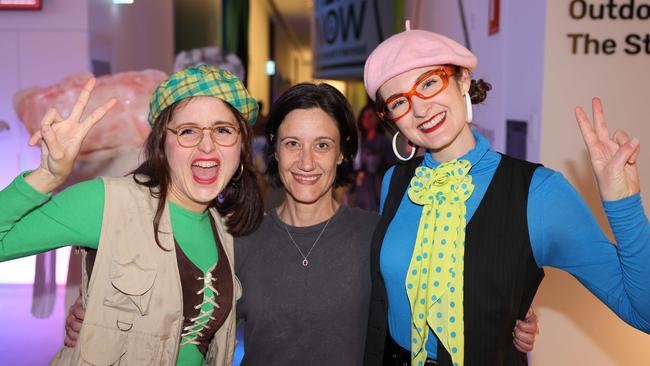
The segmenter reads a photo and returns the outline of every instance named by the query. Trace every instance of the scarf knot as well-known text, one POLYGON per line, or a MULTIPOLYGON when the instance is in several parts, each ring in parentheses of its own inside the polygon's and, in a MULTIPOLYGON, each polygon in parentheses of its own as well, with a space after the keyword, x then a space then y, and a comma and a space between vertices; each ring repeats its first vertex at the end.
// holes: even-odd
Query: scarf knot
POLYGON ((422 166, 417 168, 409 189, 409 198, 415 203, 421 205, 433 204, 434 202, 440 204, 444 203, 447 199, 451 199, 455 202, 464 201, 468 199, 471 194, 473 186, 471 182, 471 178, 468 174, 471 165, 467 160, 459 161, 454 160, 450 162, 444 163, 434 169, 422 166))

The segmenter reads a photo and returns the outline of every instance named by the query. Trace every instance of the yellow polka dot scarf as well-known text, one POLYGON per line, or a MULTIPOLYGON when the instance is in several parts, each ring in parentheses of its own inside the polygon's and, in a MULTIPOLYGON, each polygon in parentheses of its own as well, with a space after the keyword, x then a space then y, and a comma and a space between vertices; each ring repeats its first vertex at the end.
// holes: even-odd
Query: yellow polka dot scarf
POLYGON ((426 345, 429 327, 433 330, 452 357, 454 366, 463 366, 464 362, 463 278, 464 262, 464 251, 466 220, 466 201, 472 194, 474 187, 469 171, 472 165, 466 160, 454 160, 441 164, 436 168, 418 167, 411 181, 408 194, 412 202, 423 206, 413 254, 406 278, 406 288, 412 312, 411 337, 411 351, 412 366, 423 365, 427 358, 426 345))

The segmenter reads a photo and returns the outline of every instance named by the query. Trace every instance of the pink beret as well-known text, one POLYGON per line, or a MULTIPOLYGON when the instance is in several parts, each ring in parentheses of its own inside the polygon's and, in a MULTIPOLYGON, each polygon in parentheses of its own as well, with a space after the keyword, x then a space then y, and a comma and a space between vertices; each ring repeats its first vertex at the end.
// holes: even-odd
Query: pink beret
POLYGON ((476 70, 477 58, 472 52, 452 39, 433 32, 421 30, 411 30, 409 21, 407 19, 405 31, 392 36, 377 46, 369 56, 365 64, 364 73, 364 81, 366 90, 370 98, 375 101, 377 90, 388 80, 402 73, 420 67, 450 64, 464 67, 472 71, 476 70))

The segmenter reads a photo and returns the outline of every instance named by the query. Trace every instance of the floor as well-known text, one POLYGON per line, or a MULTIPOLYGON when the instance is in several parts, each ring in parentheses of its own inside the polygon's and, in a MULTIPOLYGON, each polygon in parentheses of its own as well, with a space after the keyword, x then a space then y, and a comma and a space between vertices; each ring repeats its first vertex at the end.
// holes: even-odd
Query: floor
POLYGON ((32 285, 11 285, 1 284, 0 289, 0 323, 2 327, 0 334, 0 365, 46 365, 62 344, 64 331, 63 324, 64 313, 63 308, 63 287, 58 288, 57 295, 52 315, 48 318, 38 319, 31 315, 32 297, 32 285))

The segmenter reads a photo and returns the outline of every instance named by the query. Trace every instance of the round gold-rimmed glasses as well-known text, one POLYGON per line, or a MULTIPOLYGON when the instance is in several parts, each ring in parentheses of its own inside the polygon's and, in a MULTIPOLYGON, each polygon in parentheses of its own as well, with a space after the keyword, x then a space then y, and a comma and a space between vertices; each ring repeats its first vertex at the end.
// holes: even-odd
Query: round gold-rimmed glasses
POLYGON ((427 72, 418 78, 411 89, 407 92, 393 95, 386 100, 378 112, 379 116, 385 120, 395 122, 411 111, 412 107, 412 97, 416 96, 422 99, 429 99, 441 93, 449 84, 449 78, 455 71, 455 66, 444 66, 427 72))
POLYGON ((189 148, 194 147, 200 144, 204 136, 204 131, 209 131, 209 134, 213 142, 222 147, 228 147, 233 145, 237 142, 240 132, 239 128, 227 123, 222 123, 209 127, 201 127, 191 124, 182 125, 177 127, 176 129, 168 128, 168 130, 176 135, 179 144, 183 147, 189 148))

